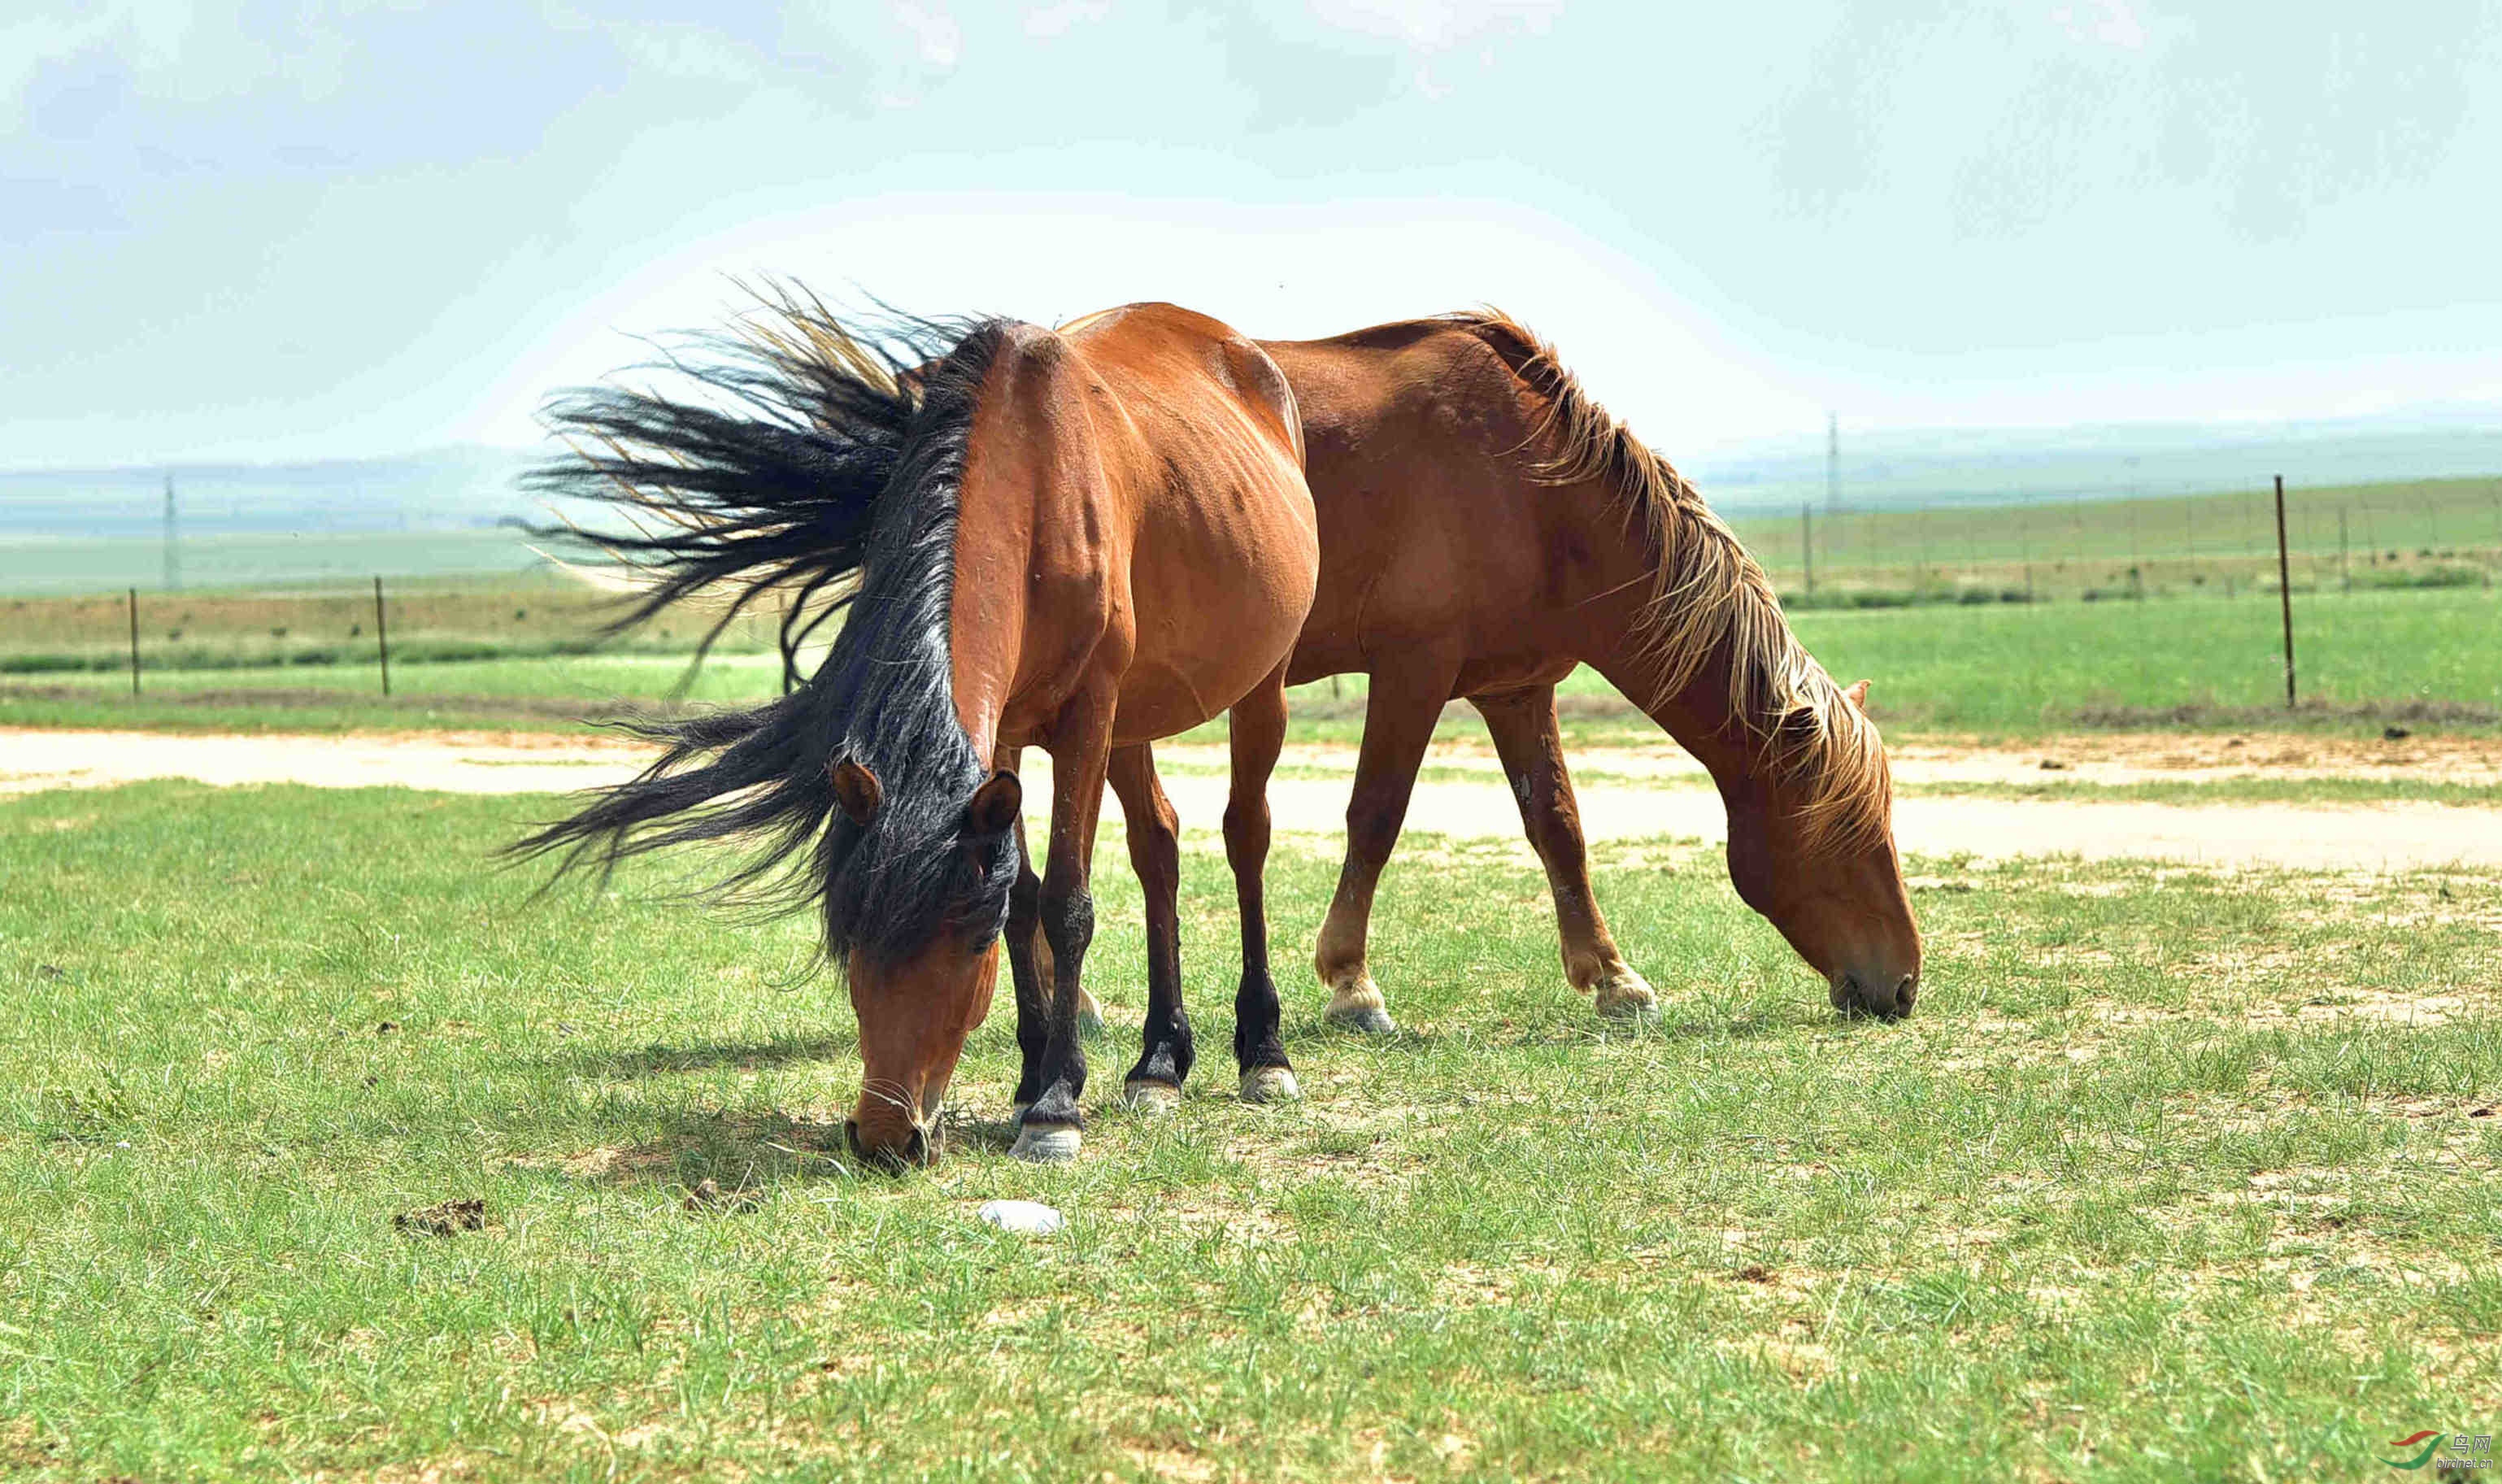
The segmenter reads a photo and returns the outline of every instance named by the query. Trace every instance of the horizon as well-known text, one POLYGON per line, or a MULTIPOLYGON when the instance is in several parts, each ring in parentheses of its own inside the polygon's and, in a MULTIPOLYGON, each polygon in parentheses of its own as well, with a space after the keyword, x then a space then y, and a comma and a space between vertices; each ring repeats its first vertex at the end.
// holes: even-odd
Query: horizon
MULTIPOLYGON (((2458 427, 2502 438, 2502 403, 2431 402, 2375 413, 2282 419, 2259 416, 2204 420, 2153 419, 2056 423, 1916 424, 1857 424, 1844 418, 1840 422, 1844 462, 1853 455, 1852 438, 1894 452, 1923 439, 1952 435, 2028 441, 2041 450, 2058 447, 2061 440, 2114 434, 2217 439, 2276 435, 2294 440, 2342 435, 2356 437, 2394 436, 2458 427)), ((231 472, 307 470, 328 465, 378 464, 486 453, 520 459, 550 455, 548 434, 533 442, 503 443, 481 440, 455 440, 370 452, 289 457, 207 457, 112 463, 30 464, 0 466, 0 478, 98 476, 159 477, 231 472)), ((1820 424, 1812 429, 1777 431, 1711 446, 1696 462, 1729 463, 1824 454, 1826 433, 1820 424)), ((1676 462, 1674 450, 1659 450, 1676 462)))

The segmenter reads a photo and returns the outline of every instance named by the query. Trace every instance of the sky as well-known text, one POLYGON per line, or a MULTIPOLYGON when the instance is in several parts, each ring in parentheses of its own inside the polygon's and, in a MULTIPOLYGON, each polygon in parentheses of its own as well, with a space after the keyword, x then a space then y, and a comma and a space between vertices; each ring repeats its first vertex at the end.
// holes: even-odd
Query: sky
POLYGON ((641 335, 712 323, 738 301, 729 276, 786 275, 838 297, 1051 322, 1130 299, 1172 298, 1266 338, 1321 335, 1397 318, 1492 302, 1548 334, 1594 391, 1672 455, 1844 429, 2329 418, 2437 406, 2502 412, 2502 10, 2476 0, 2353 6, 2306 0, 1904 0, 1716 6, 1556 0, 1279 0, 1244 6, 1121 0, 871 0, 804 4, 194 4, 166 0, 17 0, 0 11, 0 469, 384 455, 457 442, 530 445, 540 397, 637 359, 641 335))

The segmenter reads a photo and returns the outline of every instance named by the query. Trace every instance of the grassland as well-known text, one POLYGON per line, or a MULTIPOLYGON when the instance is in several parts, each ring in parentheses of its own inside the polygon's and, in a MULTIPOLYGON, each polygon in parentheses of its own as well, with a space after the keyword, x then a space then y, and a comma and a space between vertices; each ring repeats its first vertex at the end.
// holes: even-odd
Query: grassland
MULTIPOLYGON (((1408 1032, 1385 1045, 1323 1033, 1312 988, 1290 978, 1288 1035, 1309 1096, 1261 1110, 1222 1097, 1222 1066, 1169 1122, 1099 1114, 1078 1165, 1036 1170, 1000 1154, 1013 1051, 1005 1014, 976 1035, 940 1165, 896 1181, 850 1172, 836 1125, 857 1072, 839 986, 806 979, 803 925, 742 926, 660 900, 655 872, 539 902, 483 857, 550 801, 154 786, 0 802, 0 1455, 10 1477, 752 1478, 945 1477, 2286 1478, 2381 1476, 2385 1440, 2425 1428, 2480 1431, 2502 1403, 2494 1200, 2502 1073, 2495 880, 2467 874, 2357 878, 1915 861, 1932 956, 1920 1015, 1899 1027, 1845 1023, 1696 848, 1658 841, 1602 851, 1600 889, 1631 958, 1664 990, 1666 1017, 1636 1031, 1601 1026, 1560 983, 1540 877, 1517 851, 1413 840, 1384 887, 1375 960, 1408 1032), (1039 1242, 985 1230, 974 1207, 1012 1195, 1062 1206, 1070 1230, 1039 1242), (439 1238, 395 1231, 393 1214, 458 1197, 484 1200, 486 1229, 439 1238)), ((1185 968, 1206 1039, 1221 1046, 1231 992, 1232 894, 1221 861, 1185 857, 1185 968)), ((1133 1024, 1144 976, 1134 888, 1107 867, 1090 981, 1133 1024)), ((1336 842, 1285 840, 1271 875, 1281 961, 1299 961, 1330 891, 1336 842)), ((1127 1038, 1097 1050, 1098 1090, 1116 1079, 1127 1038)))
MULTIPOLYGON (((1786 592, 1800 635, 1837 676, 1875 678, 1876 713, 1898 730, 2029 734, 2080 725, 2367 726, 2386 722, 2483 728, 2502 725, 2502 595, 2490 586, 2502 563, 2502 482, 2461 480, 2292 492, 2296 646, 2308 711, 2283 717, 2270 503, 2256 494, 1858 514, 1826 523, 1817 599, 1807 599, 1794 521, 1738 523, 1786 592), (2337 512, 2346 511, 2350 559, 2335 562, 2337 512)), ((670 696, 702 619, 668 616, 625 640, 592 645, 608 599, 542 569, 495 577, 411 577, 388 583, 394 702, 381 704, 372 593, 362 585, 258 590, 205 589, 138 595, 142 697, 127 699, 131 612, 122 593, 0 597, 0 724, 336 727, 413 725, 571 726, 582 713, 670 696)), ((686 696, 698 702, 760 699, 779 686, 767 614, 734 624, 686 696)), ((1299 732, 1308 738, 1353 736, 1363 686, 1353 679, 1299 695, 1299 732)), ((1572 681, 1568 727, 1587 737, 1642 725, 1595 676, 1572 681)))
MULTIPOLYGON (((1732 523, 1796 608, 1830 603, 2079 598, 2088 590, 2104 598, 2247 593, 2275 587, 2278 575, 2273 493, 2263 480, 2242 492, 2154 498, 1811 513, 1805 527, 1796 512, 1732 523), (1809 598, 1802 545, 1812 540, 1819 591, 1809 598)), ((2293 586, 2298 592, 2450 586, 2489 587, 2502 563, 2502 477, 2287 489, 2286 516, 2293 586)))
MULTIPOLYGON (((2488 731, 2502 720, 2502 594, 2471 590, 2300 594, 2294 601, 2304 711, 2284 713, 2277 604, 2264 598, 1805 611, 1792 616, 1801 637, 1839 678, 1873 678, 1872 708, 1894 733, 2043 734, 2083 725, 2377 728, 2385 723, 2488 731)), ((22 674, 0 684, 0 725, 155 725, 302 729, 436 725, 573 727, 581 715, 667 697, 685 677, 685 653, 581 654, 553 651, 392 665, 393 701, 382 702, 378 667, 368 660, 145 672, 141 697, 127 695, 128 676, 106 668, 22 674)), ((696 701, 757 700, 778 690, 779 667, 753 634, 716 655, 685 695, 696 701)), ((1567 731, 1585 742, 1652 728, 1599 678, 1584 672, 1565 685, 1567 731)), ((1306 740, 1350 740, 1361 732, 1363 679, 1308 686, 1296 694, 1297 736, 1306 740)), ((529 605, 472 595, 474 611, 505 615, 529 605)), ((1456 715, 1444 725, 1456 734, 1473 732, 1473 719, 1456 715)))
MULTIPOLYGON (((270 584, 275 578, 292 585, 363 584, 376 574, 397 580, 520 576, 543 561, 520 533, 506 528, 448 530, 191 535, 179 543, 181 577, 193 588, 210 589, 270 584)), ((137 587, 153 590, 163 579, 163 544, 152 538, 57 538, 0 536, 0 593, 76 595, 137 587)))

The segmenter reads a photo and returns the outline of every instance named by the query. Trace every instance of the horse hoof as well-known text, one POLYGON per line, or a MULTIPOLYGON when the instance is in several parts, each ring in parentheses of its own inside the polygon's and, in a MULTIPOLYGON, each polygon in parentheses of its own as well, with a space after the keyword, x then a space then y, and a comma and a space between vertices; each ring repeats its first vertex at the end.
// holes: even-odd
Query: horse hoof
POLYGON ((1181 1092, 1168 1083, 1140 1080, 1129 1082, 1124 1089, 1124 1101, 1131 1110, 1142 1115, 1161 1116, 1174 1112, 1181 1104, 1181 1092))
POLYGON ((1397 1027, 1387 1011, 1378 1005, 1357 1005, 1343 1008, 1333 1006, 1326 1016, 1327 1023, 1336 1028, 1367 1036, 1385 1037, 1396 1033, 1397 1027))
POLYGON ((1010 1151, 1012 1157, 1021 1161, 1037 1164, 1065 1163, 1073 1160, 1079 1152, 1082 1142, 1081 1130, 1063 1125, 1022 1128, 1010 1151))
POLYGON ((1262 1066, 1243 1072, 1241 1079, 1240 1096, 1246 1102, 1262 1104, 1300 1098, 1300 1089, 1292 1070, 1277 1066, 1262 1066))
POLYGON ((1369 974, 1359 971, 1349 978, 1333 986, 1332 1000, 1325 1014, 1325 1023, 1365 1035, 1383 1036, 1395 1033, 1396 1027, 1386 1010, 1384 996, 1369 974))
POLYGON ((1637 972, 1626 966, 1602 982, 1596 988, 1596 1009, 1605 1018, 1634 1021, 1653 1019, 1660 1013, 1658 999, 1651 986, 1637 972))

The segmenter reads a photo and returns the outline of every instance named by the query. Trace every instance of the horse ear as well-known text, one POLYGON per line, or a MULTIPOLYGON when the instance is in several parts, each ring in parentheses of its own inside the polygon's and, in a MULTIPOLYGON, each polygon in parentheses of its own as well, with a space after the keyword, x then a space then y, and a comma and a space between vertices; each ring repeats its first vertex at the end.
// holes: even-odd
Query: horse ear
POLYGON ((1842 691, 1854 708, 1864 712, 1870 683, 1867 679, 1863 679, 1846 688, 1842 691))
POLYGON ((866 827, 883 803, 884 788, 871 770, 852 758, 845 757, 831 769, 831 782, 845 815, 857 826, 866 827))
POLYGON ((999 769, 978 789, 967 807, 968 830, 979 837, 1002 833, 1016 822, 1022 805, 1022 788, 1016 774, 999 769))

